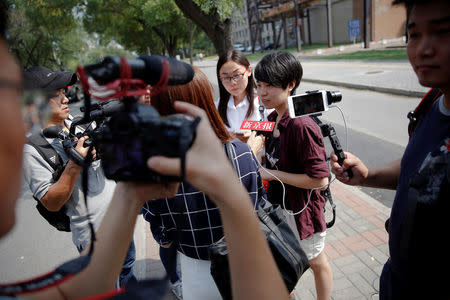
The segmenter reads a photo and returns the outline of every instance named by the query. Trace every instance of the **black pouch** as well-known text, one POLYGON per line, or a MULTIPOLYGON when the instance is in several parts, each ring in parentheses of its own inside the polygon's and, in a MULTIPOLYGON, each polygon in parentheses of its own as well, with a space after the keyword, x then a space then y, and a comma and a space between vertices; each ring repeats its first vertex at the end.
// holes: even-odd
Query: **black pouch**
POLYGON ((41 216, 51 225, 60 231, 70 232, 71 231, 70 226, 70 220, 66 213, 66 207, 64 206, 58 211, 55 212, 47 210, 41 203, 42 202, 38 201, 36 207, 41 216))
MULTIPOLYGON (((286 220, 281 207, 271 205, 264 208, 260 208, 257 212, 259 220, 260 226, 266 238, 273 256, 287 288, 290 292, 294 289, 298 281, 305 271, 310 267, 308 259, 301 247, 294 233, 291 229, 286 220)), ((211 274, 223 299, 232 299, 230 272, 228 261, 225 237, 210 246, 209 249, 211 264, 211 274)))

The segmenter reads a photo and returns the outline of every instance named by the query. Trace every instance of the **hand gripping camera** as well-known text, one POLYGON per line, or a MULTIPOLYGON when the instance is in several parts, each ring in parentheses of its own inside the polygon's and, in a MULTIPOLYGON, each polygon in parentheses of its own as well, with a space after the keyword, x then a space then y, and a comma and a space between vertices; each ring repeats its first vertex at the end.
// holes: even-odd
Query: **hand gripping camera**
POLYGON ((100 63, 77 68, 85 94, 84 118, 76 123, 90 122, 97 117, 101 112, 94 113, 91 109, 91 96, 100 100, 113 99, 120 99, 120 107, 116 104, 106 107, 107 116, 93 134, 93 140, 106 177, 118 181, 164 182, 181 180, 184 175, 184 161, 185 155, 195 138, 195 130, 199 120, 180 114, 162 116, 151 106, 137 103, 136 97, 145 93, 147 84, 152 85, 153 94, 159 92, 167 85, 185 84, 192 80, 194 73, 191 66, 182 62, 162 56, 142 56, 136 59, 129 59, 114 57, 107 57, 100 63), (169 157, 180 157, 182 172, 181 177, 172 177, 164 176, 148 169, 146 162, 148 158, 155 155, 161 155, 169 157))

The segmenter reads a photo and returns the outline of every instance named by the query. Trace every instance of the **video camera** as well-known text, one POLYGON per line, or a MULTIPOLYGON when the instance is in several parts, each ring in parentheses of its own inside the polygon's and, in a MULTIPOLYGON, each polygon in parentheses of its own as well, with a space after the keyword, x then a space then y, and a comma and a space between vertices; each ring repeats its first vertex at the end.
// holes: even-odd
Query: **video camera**
POLYGON ((107 57, 98 64, 77 67, 85 96, 84 117, 73 122, 73 126, 90 122, 97 121, 98 126, 92 133, 93 144, 96 148, 97 154, 101 159, 102 166, 106 177, 118 181, 162 182, 179 181, 184 175, 184 161, 185 155, 195 138, 195 130, 199 120, 180 114, 162 116, 151 106, 137 103, 137 96, 145 94, 147 85, 152 85, 152 95, 158 93, 168 85, 186 84, 192 80, 194 72, 190 65, 164 56, 154 55, 150 56, 141 56, 136 59, 130 59, 115 57, 107 57), (150 170, 146 165, 148 158, 155 155, 181 158, 182 168, 181 177, 171 177, 162 175, 150 170), (119 99, 97 104, 91 104, 91 97, 101 100, 119 99))
POLYGON ((308 91, 303 94, 295 95, 288 97, 288 105, 290 117, 293 118, 300 117, 306 115, 320 114, 320 113, 328 110, 329 106, 333 103, 341 101, 342 97, 341 92, 337 91, 313 90, 315 91, 308 91))

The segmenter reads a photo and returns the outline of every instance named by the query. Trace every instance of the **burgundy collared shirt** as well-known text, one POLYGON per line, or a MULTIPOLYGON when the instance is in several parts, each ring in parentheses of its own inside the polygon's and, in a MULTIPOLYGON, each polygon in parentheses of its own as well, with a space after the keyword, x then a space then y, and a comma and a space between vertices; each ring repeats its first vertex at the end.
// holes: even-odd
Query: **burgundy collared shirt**
MULTIPOLYGON (((314 178, 323 178, 329 176, 329 169, 327 164, 325 147, 320 128, 311 117, 307 116, 293 119, 289 117, 289 113, 287 109, 278 124, 278 128, 280 132, 278 150, 280 151, 274 151, 269 146, 273 137, 266 140, 266 149, 275 154, 276 158, 272 162, 276 161, 274 169, 290 173, 305 174, 314 178)), ((325 204, 325 200, 320 194, 320 190, 315 190, 311 196, 310 202, 307 208, 301 213, 295 216, 296 224, 301 239, 307 238, 318 232, 322 232, 326 230, 326 223, 323 208, 325 204)), ((286 200, 293 212, 297 212, 304 208, 305 204, 307 203, 309 190, 304 189, 285 184, 286 192, 286 200)), ((276 121, 277 116, 277 112, 275 111, 268 116, 269 121, 276 121)), ((268 201, 273 201, 269 197, 268 201)))

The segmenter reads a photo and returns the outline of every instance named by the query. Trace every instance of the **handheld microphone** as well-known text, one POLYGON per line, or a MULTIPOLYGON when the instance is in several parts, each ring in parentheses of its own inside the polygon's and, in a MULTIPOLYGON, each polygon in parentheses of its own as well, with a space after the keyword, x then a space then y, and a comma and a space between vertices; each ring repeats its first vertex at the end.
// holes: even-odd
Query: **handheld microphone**
MULTIPOLYGON (((139 78, 151 85, 155 85, 160 79, 162 71, 163 61, 168 61, 170 73, 169 76, 168 85, 176 85, 185 84, 191 81, 194 75, 193 68, 188 64, 168 57, 157 55, 144 55, 134 59, 126 59, 131 69, 132 78, 139 78)), ((107 56, 104 60, 97 64, 88 65, 84 67, 87 73, 91 75, 98 83, 105 84, 114 80, 120 77, 120 57, 116 56, 107 56)))

